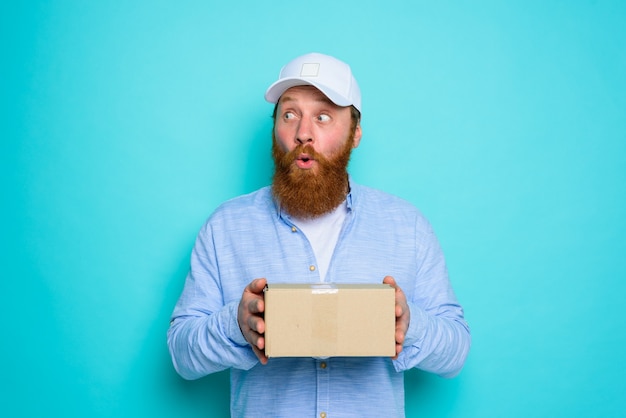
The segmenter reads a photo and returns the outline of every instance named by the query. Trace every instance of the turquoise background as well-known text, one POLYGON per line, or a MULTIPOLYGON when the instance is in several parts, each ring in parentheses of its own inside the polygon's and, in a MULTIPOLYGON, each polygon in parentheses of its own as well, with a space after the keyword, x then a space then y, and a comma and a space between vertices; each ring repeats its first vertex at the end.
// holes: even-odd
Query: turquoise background
POLYGON ((0 293, 2 321, 0 415, 7 417, 214 417, 228 415, 228 374, 224 372, 186 383, 172 370, 165 339, 170 314, 183 285, 195 236, 206 217, 224 200, 268 184, 272 169, 269 151, 272 107, 262 96, 284 63, 301 53, 316 51, 332 54, 350 63, 363 90, 363 139, 350 167, 355 181, 392 192, 415 203, 432 222, 446 254, 452 281, 473 330, 473 347, 462 374, 449 381, 415 370, 406 374, 407 416, 486 417, 623 416, 626 409, 624 292, 626 288, 626 3, 619 1, 319 1, 315 2, 119 1, 26 1, 0 5, 1 267, 0 293))

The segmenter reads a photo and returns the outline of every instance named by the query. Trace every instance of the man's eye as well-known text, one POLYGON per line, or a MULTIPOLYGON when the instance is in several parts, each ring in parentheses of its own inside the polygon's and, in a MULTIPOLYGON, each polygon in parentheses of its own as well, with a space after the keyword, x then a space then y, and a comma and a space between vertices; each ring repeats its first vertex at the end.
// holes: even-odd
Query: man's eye
POLYGON ((290 112, 286 112, 283 117, 285 118, 283 119, 294 119, 295 117, 294 113, 290 112))
POLYGON ((318 116, 318 120, 322 122, 325 122, 330 120, 330 116, 325 114, 322 114, 318 116))

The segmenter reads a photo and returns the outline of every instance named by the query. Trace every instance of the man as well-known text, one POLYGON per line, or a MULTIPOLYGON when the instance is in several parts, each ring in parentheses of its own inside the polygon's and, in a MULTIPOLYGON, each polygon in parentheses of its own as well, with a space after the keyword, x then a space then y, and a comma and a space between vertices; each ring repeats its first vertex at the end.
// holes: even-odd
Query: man
POLYGON ((175 369, 185 378, 194 379, 225 369, 231 369, 231 416, 244 417, 404 417, 403 371, 414 367, 451 378, 461 370, 470 346, 469 330, 448 279, 444 258, 431 226, 415 207, 397 197, 356 184, 346 173, 351 151, 361 143, 361 93, 348 65, 332 57, 314 53, 295 58, 282 69, 278 80, 269 87, 264 98, 275 105, 272 150, 275 168, 272 185, 224 203, 211 216, 198 234, 183 292, 175 308, 167 338, 175 369), (396 289, 396 356, 392 358, 375 357, 299 358, 267 358, 264 353, 263 289, 267 283, 323 283, 387 283, 396 289))

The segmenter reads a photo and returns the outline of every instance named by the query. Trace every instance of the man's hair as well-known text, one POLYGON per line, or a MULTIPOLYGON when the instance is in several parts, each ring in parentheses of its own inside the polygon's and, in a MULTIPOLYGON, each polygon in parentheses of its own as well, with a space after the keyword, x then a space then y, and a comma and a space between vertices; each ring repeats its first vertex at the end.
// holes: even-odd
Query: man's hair
MULTIPOLYGON (((356 128, 359 122, 360 122, 361 114, 358 109, 352 105, 350 106, 351 114, 351 121, 352 119, 351 130, 355 131, 356 128)), ((278 103, 276 103, 273 110, 272 117, 275 125, 278 106, 278 103)))

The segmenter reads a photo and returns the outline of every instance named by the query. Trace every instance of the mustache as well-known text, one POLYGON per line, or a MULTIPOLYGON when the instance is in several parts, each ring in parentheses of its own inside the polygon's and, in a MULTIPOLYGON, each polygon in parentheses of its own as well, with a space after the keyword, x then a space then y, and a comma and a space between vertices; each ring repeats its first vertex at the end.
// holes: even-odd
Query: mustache
POLYGON ((277 161, 283 167, 288 167, 302 154, 307 154, 309 158, 323 163, 327 161, 326 157, 315 150, 312 145, 308 144, 301 144, 297 146, 297 147, 290 151, 279 151, 280 155, 277 161))

